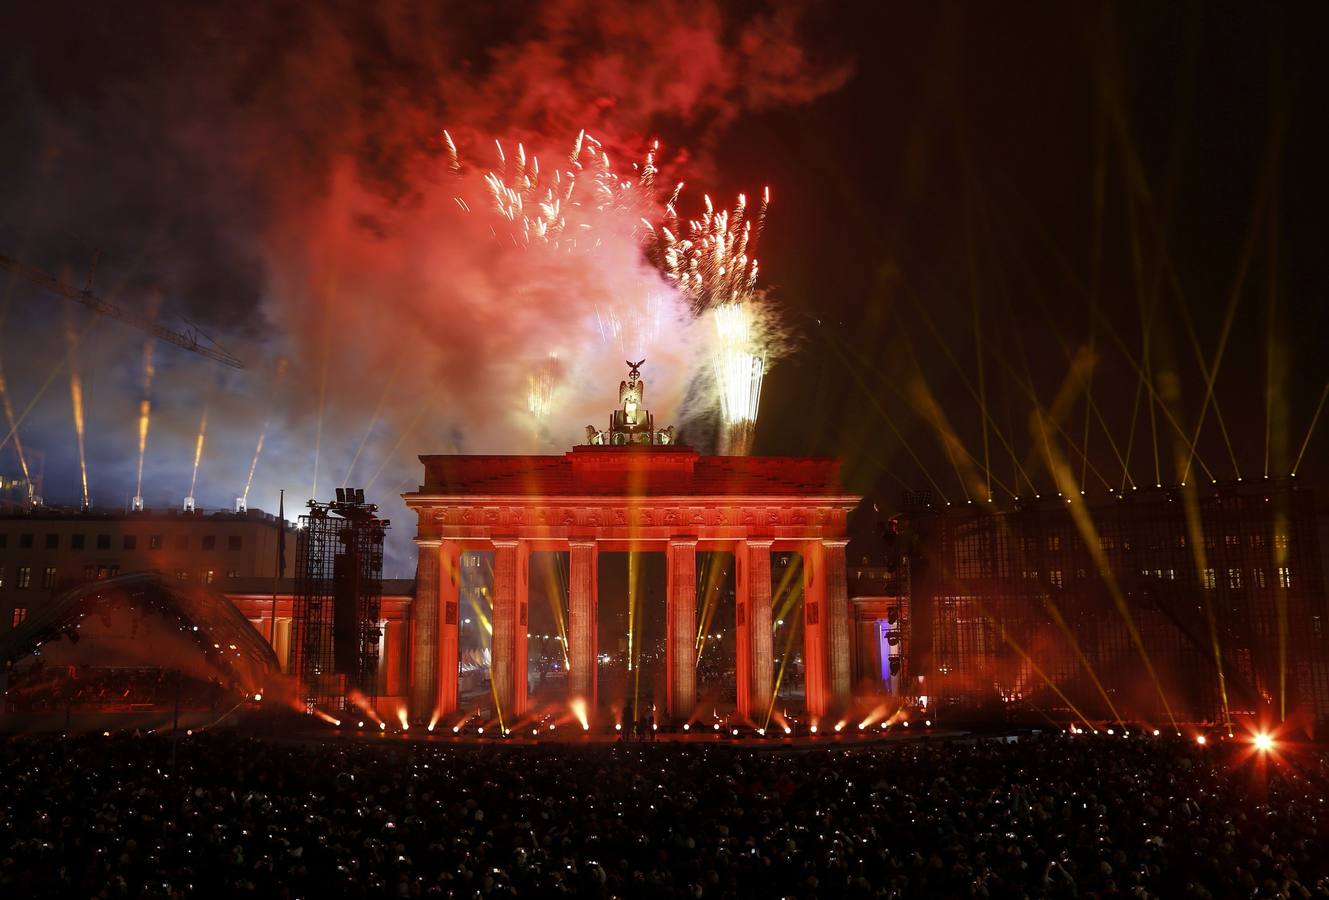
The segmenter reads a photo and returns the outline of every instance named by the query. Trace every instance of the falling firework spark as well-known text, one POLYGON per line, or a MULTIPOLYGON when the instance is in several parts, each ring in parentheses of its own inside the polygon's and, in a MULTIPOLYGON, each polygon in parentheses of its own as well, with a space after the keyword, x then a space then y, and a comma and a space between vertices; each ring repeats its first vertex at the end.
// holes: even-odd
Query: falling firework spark
POLYGON ((714 336, 711 364, 723 427, 720 452, 743 456, 749 451, 758 410, 766 360, 754 315, 757 301, 758 260, 752 255, 766 217, 770 194, 765 189, 754 229, 745 195, 740 194, 732 211, 716 211, 709 196, 704 197, 705 213, 689 222, 686 238, 676 238, 677 220, 675 201, 666 204, 666 222, 658 231, 657 258, 666 274, 690 300, 695 314, 712 313, 714 336))
POLYGON ((665 222, 658 230, 657 258, 664 272, 689 297, 697 314, 725 304, 740 304, 753 300, 757 296, 758 261, 751 253, 756 247, 769 202, 769 189, 766 189, 759 211, 756 230, 748 217, 746 195, 739 194, 734 210, 716 211, 710 197, 704 196, 705 213, 688 222, 686 237, 678 237, 677 192, 665 206, 665 222))
POLYGON ((248 495, 250 491, 257 464, 264 446, 266 434, 270 423, 270 418, 264 425, 257 442, 255 452, 252 458, 245 487, 242 496, 242 500, 246 508, 248 495))
MULTIPOLYGON (((642 163, 634 164, 632 175, 618 173, 598 140, 583 131, 575 142, 567 164, 542 173, 538 157, 527 156, 524 146, 518 143, 516 156, 510 160, 503 151, 501 143, 496 142, 500 168, 486 173, 483 179, 492 211, 511 225, 507 238, 522 245, 541 243, 569 251, 594 248, 602 241, 596 227, 606 213, 612 210, 634 212, 646 231, 652 231, 648 216, 655 207, 654 190, 656 144, 642 163)), ((451 160, 456 160, 456 147, 446 135, 451 160)), ((452 171, 461 171, 458 163, 452 171)))
POLYGON ((747 309, 743 304, 727 303, 713 309, 717 341, 717 346, 713 356, 714 371, 724 425, 722 453, 745 456, 750 447, 759 405, 766 360, 755 351, 747 309))
MULTIPOLYGON (((494 233, 501 241, 521 247, 542 246, 565 252, 593 252, 610 239, 610 228, 621 234, 627 227, 647 258, 686 301, 693 315, 709 327, 708 349, 695 374, 715 383, 716 407, 724 424, 724 452, 744 454, 750 447, 764 373, 776 347, 776 329, 758 285, 759 265, 754 253, 769 208, 770 192, 765 188, 754 215, 746 195, 740 194, 732 209, 717 209, 709 196, 703 196, 704 212, 684 222, 678 212, 683 183, 676 184, 666 197, 656 193, 658 143, 629 171, 617 171, 599 141, 583 130, 564 163, 542 169, 539 159, 519 143, 511 155, 496 141, 497 166, 482 175, 486 207, 496 219, 494 233)), ((619 299, 614 307, 595 307, 595 324, 602 340, 630 354, 651 345, 661 328, 668 297, 648 290, 636 300, 619 299)), ((548 417, 551 410, 539 372, 533 376, 527 409, 538 418, 548 417)), ((446 131, 442 137, 450 171, 460 176, 463 170, 456 144, 446 131)), ((458 196, 458 206, 466 212, 471 208, 458 196)))
POLYGON ((141 503, 142 491, 142 479, 147 439, 149 431, 151 409, 150 390, 155 371, 153 359, 153 342, 147 341, 144 346, 143 389, 139 412, 138 431, 138 456, 135 498, 136 503, 141 503))
POLYGON ((85 507, 89 505, 89 495, 85 448, 85 429, 84 412, 81 379, 76 369, 71 368, 71 378, 70 382, 72 406, 78 446, 82 491, 82 502, 85 507))
MULTIPOLYGON (((241 503, 244 508, 248 509, 248 496, 250 492, 257 465, 265 443, 266 434, 271 424, 272 417, 271 410, 260 432, 247 477, 245 487, 242 493, 241 503)), ((287 359, 279 360, 273 385, 275 387, 281 384, 287 369, 287 359)))
POLYGON ((538 422, 542 422, 548 418, 552 403, 553 390, 560 373, 560 364, 557 354, 551 352, 547 359, 529 376, 528 411, 538 422))
POLYGON ((189 495, 190 499, 194 497, 197 477, 199 466, 204 445, 208 418, 208 408, 205 406, 201 419, 199 430, 197 435, 189 495))
POLYGON ((85 508, 90 505, 85 448, 85 426, 82 384, 76 357, 80 336, 74 333, 72 326, 66 328, 66 338, 70 348, 70 392, 79 458, 82 493, 82 503, 85 508))

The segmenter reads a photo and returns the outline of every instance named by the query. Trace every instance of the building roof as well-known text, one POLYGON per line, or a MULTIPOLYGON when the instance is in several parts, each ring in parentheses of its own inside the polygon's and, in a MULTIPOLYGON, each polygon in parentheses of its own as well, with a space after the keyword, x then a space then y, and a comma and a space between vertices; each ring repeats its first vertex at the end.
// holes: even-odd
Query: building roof
POLYGON ((225 510, 186 512, 172 508, 131 511, 120 509, 83 509, 79 507, 70 507, 43 505, 35 507, 25 505, 0 509, 0 520, 49 521, 82 521, 108 523, 133 523, 166 522, 186 524, 193 523, 250 523, 274 526, 278 517, 258 509, 250 509, 244 512, 225 510))
MULTIPOLYGON (((240 577, 225 580, 217 585, 221 592, 229 596, 237 597, 241 596, 254 597, 271 596, 274 591, 274 579, 270 577, 240 577)), ((382 579, 382 595, 389 597, 409 597, 415 594, 415 579, 382 579)), ((287 577, 276 581, 276 592, 279 597, 290 597, 294 595, 295 587, 295 578, 287 577)))
POLYGON ((424 455, 419 458, 425 467, 425 483, 420 486, 420 493, 454 497, 617 496, 713 496, 846 497, 839 478, 840 460, 827 458, 703 456, 688 448, 673 446, 580 446, 560 456, 486 456, 424 455))

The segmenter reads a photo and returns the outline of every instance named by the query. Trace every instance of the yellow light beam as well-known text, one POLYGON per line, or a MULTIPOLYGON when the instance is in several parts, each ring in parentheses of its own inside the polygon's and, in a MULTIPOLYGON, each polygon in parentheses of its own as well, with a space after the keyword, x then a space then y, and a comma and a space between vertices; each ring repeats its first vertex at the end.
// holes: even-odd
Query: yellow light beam
POLYGON ((17 455, 24 478, 28 483, 30 492, 32 489, 31 477, 25 453, 18 430, 11 399, 4 373, 3 362, 0 360, 0 400, 3 404, 4 412, 14 440, 17 455))
POLYGON ((1156 283, 1152 283, 1147 290, 1139 229, 1137 205, 1128 198, 1125 205, 1128 213, 1132 268, 1136 289, 1137 308, 1139 312, 1141 335, 1140 357, 1144 368, 1142 376, 1150 391, 1149 417, 1155 474, 1155 484, 1161 483, 1161 469, 1158 445, 1156 410, 1159 401, 1154 391, 1152 339, 1153 328, 1158 307, 1157 297, 1158 291, 1156 283))
POLYGON ((78 450, 82 488, 82 502, 85 507, 89 502, 89 494, 86 461, 84 433, 84 412, 81 383, 81 379, 75 366, 70 367, 70 382, 71 398, 78 450))
MULTIPOLYGON (((1030 295, 1036 304, 1068 363, 1077 352, 1062 334, 1058 324, 1039 294, 1035 292, 1030 295)), ((1092 299, 1092 292, 1079 281, 1058 247, 1053 243, 1040 222, 1033 216, 1033 223, 1041 238, 1051 247, 1057 260, 1068 276, 1083 295, 1092 299)), ((1086 394, 1086 400, 1120 465, 1125 469, 1126 461, 1101 410, 1090 394, 1086 394)), ((1010 228, 994 229, 984 204, 984 220, 987 224, 987 230, 993 244, 1004 238, 1009 238, 1010 228)), ((1088 462, 1087 446, 1082 450, 1067 434, 1068 444, 1076 449, 1087 466, 1088 462)), ((1092 321, 1102 315, 1099 304, 1089 303, 1092 321)), ((1026 477, 1031 491, 1037 493, 1038 489, 1031 480, 1026 477)), ((1016 193, 1016 197, 1027 210, 1028 204, 1016 193)), ((1013 318, 1008 299, 1006 305, 1008 317, 1013 318)), ((1008 421, 1008 430, 1014 433, 1013 426, 1008 421)), ((1007 447, 1011 453, 1014 461, 1014 451, 1007 447)), ((1028 264, 1024 264, 1025 271, 1029 270, 1028 264)), ((1007 364, 1008 372, 1012 368, 1007 364)))
MULTIPOLYGON (((1149 676, 1175 730, 1176 721, 1146 648, 1100 542, 1097 530, 1084 503, 1068 503, 1073 521, 1082 535, 1085 547, 1093 559, 1103 581, 1118 611, 1126 625, 1131 640, 1149 676)), ((1049 447, 1049 470, 1066 496, 1075 496, 1076 486, 1065 461, 1055 447, 1049 447)), ((1033 416, 1042 416, 1042 411, 1035 410, 1033 416)))
POLYGON ((195 497, 196 481, 202 453, 204 447, 209 409, 206 405, 203 410, 199 428, 196 439, 196 446, 194 454, 190 488, 188 497, 195 497))
POLYGON ((1321 394, 1314 414, 1301 446, 1295 462, 1291 470, 1292 475, 1296 475, 1322 413, 1329 395, 1329 381, 1327 381, 1321 394))
MULTIPOLYGON (((1025 372, 1023 376, 1002 353, 994 353, 994 357, 1002 366, 1011 380, 1024 391, 1033 407, 1041 407, 1041 400, 1031 379, 1026 359, 1024 363, 1025 372)), ((1051 424, 1071 448, 1084 460, 1091 472, 1110 489, 1111 484, 1096 466, 1087 460, 1087 455, 1062 424, 1062 418, 1052 420, 1051 424)), ((1087 356, 1083 348, 1078 355, 1068 356, 1067 360, 1072 368, 1083 365, 1082 361, 1087 359, 1092 363, 1094 358, 1087 356)), ((1048 435, 1040 430, 1039 435, 1043 440, 1043 446, 1046 453, 1048 435)), ((1030 478, 1030 487, 1037 493, 1037 489, 1030 478)), ((1031 448, 1031 455, 1037 452, 1031 448)))
POLYGON ((785 643, 782 653, 780 665, 770 694, 770 698, 761 729, 763 733, 768 728, 778 696, 779 689, 790 657, 795 634, 799 629, 790 627, 786 636, 785 643))
MULTIPOLYGON (((894 394, 915 409, 924 422, 932 426, 965 493, 966 499, 970 499, 969 481, 973 482, 975 492, 982 492, 983 485, 972 472, 970 464, 975 467, 981 465, 973 454, 969 452, 947 420, 925 379, 907 333, 902 329, 900 334, 908 355, 913 364, 914 377, 910 383, 908 391, 901 389, 897 378, 883 377, 883 381, 894 394), (966 471, 962 475, 960 462, 964 462, 966 471)), ((990 481, 994 480, 1013 497, 1017 496, 1016 492, 985 468, 989 482, 986 496, 990 498, 990 481)), ((875 368, 869 359, 861 358, 863 368, 875 368)))
MULTIPOLYGON (((326 395, 328 368, 331 355, 331 343, 332 321, 330 314, 325 313, 320 370, 318 413, 310 499, 317 499, 317 487, 321 454, 321 444, 326 406, 326 395)), ((330 307, 334 304, 336 295, 335 278, 329 282, 327 302, 330 307)))
POLYGON ((983 469, 987 476, 985 499, 989 501, 993 498, 989 438, 985 368, 983 356, 983 330, 980 310, 978 284, 974 254, 972 229, 969 213, 968 192, 965 196, 966 255, 968 267, 975 351, 975 364, 977 369, 979 393, 978 404, 982 429, 983 460, 983 469))
POLYGON ((433 403, 432 398, 426 398, 419 406, 415 416, 399 436, 397 440, 389 451, 383 458, 378 467, 365 485, 365 491, 370 490, 391 461, 406 439, 412 435, 421 421, 428 412, 432 411, 433 403))
POLYGON ((389 377, 383 387, 367 427, 355 452, 342 483, 343 489, 347 486, 356 465, 381 415, 384 406, 399 373, 406 355, 402 354, 398 358, 389 377))
POLYGON ((10 429, 4 440, 0 442, 0 450, 8 445, 9 441, 18 435, 18 430, 32 410, 64 367, 72 364, 76 344, 86 337, 96 319, 94 318, 86 324, 78 336, 76 341, 68 346, 65 354, 52 368, 36 393, 14 422, 10 425, 10 429))
MULTIPOLYGON (((982 394, 969 380, 962 365, 951 349, 949 339, 945 337, 920 297, 906 283, 903 293, 920 316, 932 335, 937 346, 951 363, 972 398, 979 404, 984 416, 984 421, 1009 453, 1019 470, 1019 474, 1029 483, 1032 491, 1033 483, 1028 474, 1019 463, 1012 444, 1003 430, 998 427, 982 398, 982 394)), ((1017 490, 1011 496, 1018 495, 1019 477, 1015 478, 1017 490)))
POLYGON ((1266 338, 1265 351, 1266 355, 1265 432, 1263 473, 1265 478, 1269 476, 1275 397, 1282 390, 1276 390, 1276 383, 1281 389, 1282 366, 1276 366, 1277 323, 1278 265, 1278 236, 1279 216, 1271 214, 1267 235, 1268 240, 1266 338))
POLYGON ((943 501, 947 500, 945 494, 922 461, 896 425, 892 417, 886 411, 878 399, 875 392, 866 385, 854 364, 836 344, 829 339, 825 342, 838 353, 845 368, 852 376, 876 413, 883 419, 932 487, 943 501))
MULTIPOLYGON (((1198 500, 1198 489, 1194 483, 1189 483, 1182 489, 1183 509, 1188 531, 1188 536, 1196 566, 1196 570, 1203 580, 1208 567, 1203 528, 1198 500)), ((1218 628, 1209 586, 1202 581, 1200 592, 1210 639, 1210 648, 1215 664, 1225 725, 1231 727, 1231 715, 1218 628)))
MULTIPOLYGON (((1088 291, 1070 263, 1061 247, 1053 240, 1046 227, 1035 215, 1028 211, 1028 202, 1016 192, 1014 197, 1025 211, 1027 219, 1048 252, 1049 258, 1057 263, 1067 281, 1084 296, 1088 296, 1088 291)), ((1093 312, 1100 325, 1112 340, 1113 344, 1141 378, 1154 403, 1161 403, 1153 384, 1144 377, 1144 370, 1108 317, 1100 304, 1093 312)), ((1163 406, 1164 415, 1169 425, 1183 437, 1187 436, 1186 432, 1167 408, 1163 406)), ((1212 473, 1197 450, 1195 459, 1207 476, 1213 479, 1212 473)), ((1044 305, 1036 293, 1031 296, 1038 305, 1044 305)))

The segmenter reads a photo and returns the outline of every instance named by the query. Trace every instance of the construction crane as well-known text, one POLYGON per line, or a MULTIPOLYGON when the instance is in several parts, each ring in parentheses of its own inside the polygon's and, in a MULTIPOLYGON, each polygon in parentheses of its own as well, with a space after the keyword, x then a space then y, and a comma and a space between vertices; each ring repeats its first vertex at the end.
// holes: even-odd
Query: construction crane
POLYGON ((140 329, 163 341, 207 357, 233 368, 244 369, 244 363, 195 329, 174 331, 139 313, 123 309, 103 299, 87 288, 80 289, 70 285, 48 272, 7 256, 0 254, 0 270, 6 270, 48 291, 79 303, 96 314, 111 318, 140 329), (200 343, 200 336, 209 343, 200 343))

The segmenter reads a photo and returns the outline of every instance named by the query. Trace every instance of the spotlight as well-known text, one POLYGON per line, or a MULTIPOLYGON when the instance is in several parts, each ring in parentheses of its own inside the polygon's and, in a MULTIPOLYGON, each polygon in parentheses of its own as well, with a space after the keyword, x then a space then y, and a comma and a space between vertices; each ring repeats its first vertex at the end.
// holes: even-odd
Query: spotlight
POLYGON ((555 723, 551 723, 549 727, 549 729, 552 733, 556 728, 556 724, 555 723))
POLYGON ((382 731, 386 729, 386 723, 384 722, 379 722, 379 727, 381 731, 382 731))
POLYGON ((364 727, 364 723, 363 721, 359 721, 357 725, 357 727, 362 728, 364 727))
POLYGON ((460 730, 460 726, 453 726, 452 731, 454 734, 458 734, 460 730))
POLYGON ((739 732, 738 733, 738 729, 732 729, 731 733, 733 737, 737 737, 739 732))
POLYGON ((688 723, 684 723, 683 727, 682 725, 684 731, 686 732, 690 730, 690 724, 688 723))
POLYGON ((1152 734, 1156 737, 1160 735, 1160 730, 1158 729, 1153 729, 1152 734))
POLYGON ((814 724, 810 728, 810 733, 815 734, 818 732, 818 726, 814 724))
POLYGON ((719 731, 721 727, 719 723, 718 722, 714 724, 714 730, 718 732, 719 731))
POLYGON ((838 733, 842 731, 843 727, 843 722, 835 724, 835 731, 838 733))
POLYGON ((477 729, 477 734, 483 734, 484 732, 484 727, 480 725, 477 729))
POLYGON ((433 732, 435 728, 435 724, 434 723, 430 723, 427 727, 428 732, 432 733, 433 732))
POLYGON ((1203 735, 1198 735, 1196 738, 1196 743, 1202 746, 1207 743, 1207 738, 1203 735))
POLYGON ((784 732, 786 735, 790 735, 792 731, 791 727, 787 726, 784 727, 784 732))
POLYGON ((1270 735, 1262 732, 1255 735, 1254 742, 1256 749, 1262 752, 1266 752, 1273 748, 1273 741, 1270 735))
POLYGON ((616 723, 615 726, 615 731, 617 732, 621 732, 622 728, 621 723, 616 723))
POLYGON ((925 720, 925 727, 931 727, 932 723, 930 719, 926 719, 928 720, 925 720))
POLYGON ((255 693, 253 696, 253 700, 256 702, 260 702, 262 699, 262 693, 255 693))

